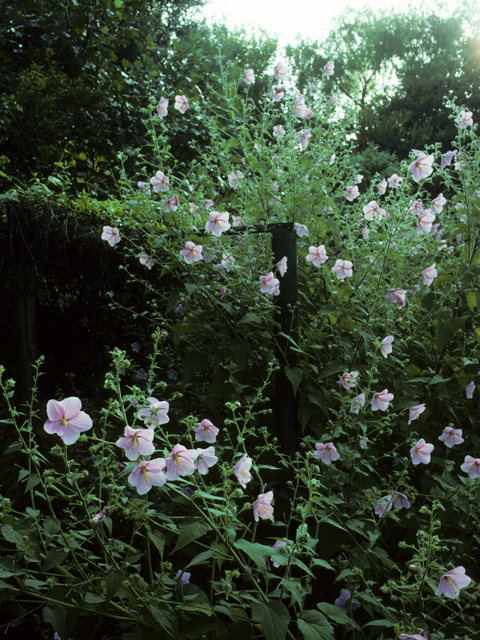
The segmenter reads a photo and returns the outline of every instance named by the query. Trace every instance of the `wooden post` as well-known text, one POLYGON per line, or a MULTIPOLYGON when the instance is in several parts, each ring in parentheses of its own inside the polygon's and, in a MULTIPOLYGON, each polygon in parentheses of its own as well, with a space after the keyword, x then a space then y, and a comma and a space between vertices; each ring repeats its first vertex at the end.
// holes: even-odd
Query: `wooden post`
POLYGON ((276 275, 280 281, 280 294, 275 300, 277 312, 274 319, 281 326, 276 337, 278 342, 277 355, 280 367, 275 379, 275 411, 276 433, 280 447, 286 454, 294 454, 298 449, 301 432, 298 414, 298 402, 291 382, 285 371, 285 367, 294 368, 297 364, 297 354, 292 348, 292 343, 280 333, 288 334, 297 344, 298 340, 298 290, 296 234, 293 223, 281 223, 277 225, 269 225, 272 239, 272 248, 275 264, 285 256, 287 257, 287 271, 283 277, 276 275))

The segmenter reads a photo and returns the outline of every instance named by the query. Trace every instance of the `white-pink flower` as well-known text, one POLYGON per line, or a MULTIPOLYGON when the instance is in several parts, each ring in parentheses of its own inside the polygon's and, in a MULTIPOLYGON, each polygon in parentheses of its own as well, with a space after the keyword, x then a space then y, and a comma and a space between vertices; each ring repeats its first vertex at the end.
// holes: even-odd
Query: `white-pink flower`
POLYGON ((305 150, 308 145, 308 139, 312 134, 310 129, 309 129, 301 131, 295 136, 300 138, 300 145, 303 150, 305 150))
POLYGON ((197 456, 195 450, 187 450, 186 447, 176 444, 169 456, 165 461, 166 471, 166 479, 170 481, 175 480, 180 476, 184 476, 193 474, 195 470, 195 465, 194 463, 197 456))
POLYGON ((462 436, 462 429, 455 429, 451 427, 446 427, 442 435, 438 439, 444 442, 447 447, 451 448, 455 445, 460 444, 464 442, 464 438, 462 436))
POLYGON ((364 215, 365 219, 370 221, 374 219, 388 218, 389 214, 383 209, 379 205, 376 201, 372 201, 363 207, 364 215))
POLYGON ((326 65, 324 67, 324 71, 327 77, 330 77, 334 72, 334 62, 332 61, 328 61, 326 65))
POLYGON ((296 232, 299 237, 308 236, 308 230, 306 226, 299 223, 294 223, 294 228, 296 232))
POLYGON ((435 215, 430 211, 425 211, 417 218, 417 229, 418 233, 425 233, 427 234, 431 232, 432 224, 435 220, 435 215))
POLYGON ((178 196, 173 196, 173 197, 169 199, 164 202, 164 211, 167 212, 175 212, 177 209, 179 205, 179 200, 178 196))
POLYGON ((197 449, 193 451, 198 455, 194 460, 195 469, 202 475, 207 475, 209 468, 213 466, 217 463, 218 459, 215 455, 215 450, 213 446, 206 449, 197 449))
POLYGON ((387 358, 388 356, 392 351, 392 344, 394 340, 394 336, 386 336, 388 337, 384 338, 381 344, 381 352, 384 357, 387 358))
POLYGON ((204 419, 199 423, 195 429, 195 437, 196 441, 204 441, 210 443, 214 443, 219 432, 219 430, 209 419, 204 419))
POLYGON ((465 393, 467 398, 470 399, 472 398, 476 387, 474 382, 472 380, 470 383, 466 385, 465 389, 465 393))
POLYGON ((242 172, 238 170, 237 169, 237 173, 233 172, 232 173, 228 175, 229 184, 233 189, 237 189, 238 185, 238 180, 239 180, 245 177, 244 176, 242 172))
POLYGON ((241 459, 237 462, 234 468, 234 473, 238 481, 244 489, 246 488, 246 484, 250 482, 252 478, 250 473, 250 469, 252 465, 252 460, 247 455, 243 455, 241 459))
POLYGON ((253 506, 254 518, 257 523, 259 518, 266 519, 273 515, 273 507, 271 504, 273 497, 273 493, 274 492, 270 491, 266 493, 259 495, 253 506))
POLYGON ((138 413, 138 417, 144 421, 148 428, 153 428, 157 425, 165 424, 169 422, 168 412, 169 410, 169 403, 166 401, 160 401, 153 397, 149 397, 147 400, 149 406, 140 410, 138 413))
POLYGON ((285 136, 286 132, 283 126, 279 125, 273 127, 273 136, 279 138, 281 138, 285 136))
POLYGON ((152 258, 152 257, 147 254, 144 253, 139 256, 140 263, 150 270, 152 269, 154 262, 152 258))
POLYGON ((74 444, 83 432, 92 428, 93 423, 91 417, 83 411, 81 411, 82 403, 78 397, 70 397, 60 401, 52 399, 47 402, 47 411, 48 419, 44 424, 44 428, 47 433, 59 435, 66 445, 74 444))
POLYGON ((401 308, 406 305, 405 296, 407 292, 405 290, 397 289, 393 289, 386 295, 386 300, 391 303, 396 303, 397 307, 401 308))
POLYGON ((480 458, 475 458, 469 455, 467 455, 464 462, 461 466, 462 471, 466 472, 473 479, 477 478, 480 474, 480 458))
POLYGON ((270 272, 268 275, 260 277, 261 288, 261 292, 266 294, 270 296, 278 295, 280 291, 279 288, 279 280, 274 277, 273 272, 270 272))
POLYGON ((466 575, 466 570, 462 565, 449 571, 441 577, 437 590, 434 594, 438 596, 444 595, 450 598, 455 598, 459 597, 461 589, 467 587, 471 582, 471 578, 466 575))
POLYGON ((337 451, 333 443, 325 443, 327 444, 319 443, 315 443, 316 450, 314 453, 314 457, 320 460, 326 464, 330 465, 332 461, 335 461, 340 458, 340 454, 337 451))
POLYGON ((465 110, 460 112, 459 116, 455 119, 455 121, 459 126, 460 129, 467 128, 465 127, 469 126, 473 125, 473 113, 469 111, 465 110))
POLYGON ((360 194, 357 185, 350 185, 352 186, 347 186, 345 192, 345 196, 347 200, 352 201, 357 198, 360 194))
POLYGON ((357 174, 354 181, 356 185, 357 184, 360 184, 362 181, 364 176, 361 174, 357 174))
POLYGON ((437 214, 442 212, 443 208, 443 207, 446 203, 446 199, 443 197, 443 193, 439 193, 441 194, 435 198, 432 202, 431 209, 432 213, 433 213, 437 214))
POLYGON ((379 195, 383 195, 386 191, 387 185, 387 181, 384 179, 382 179, 377 188, 378 190, 379 195))
POLYGON ((341 377, 338 383, 346 389, 349 389, 355 386, 356 383, 355 378, 360 374, 356 371, 352 371, 354 372, 345 372, 341 377))
POLYGON ((294 103, 294 111, 296 116, 301 117, 306 117, 305 115, 306 107, 307 109, 303 96, 301 96, 296 99, 294 103))
POLYGON ((187 241, 185 245, 185 250, 180 251, 180 255, 184 257, 186 263, 191 264, 202 259, 202 249, 203 249, 202 245, 196 245, 191 241, 187 241))
POLYGON ((161 171, 157 171, 155 175, 150 179, 150 183, 151 183, 155 192, 163 191, 161 192, 168 191, 169 185, 169 178, 161 171))
POLYGON ((255 80, 253 69, 246 69, 244 72, 243 77, 243 81, 247 84, 252 84, 256 81, 255 80))
POLYGON ((431 453, 434 448, 433 444, 426 443, 422 437, 417 443, 410 451, 413 465, 417 465, 421 463, 426 464, 430 462, 431 457, 431 453))
POLYGON ((154 486, 162 486, 167 480, 164 470, 166 462, 163 458, 156 459, 147 461, 143 461, 132 471, 128 477, 129 484, 136 487, 137 491, 140 495, 146 494, 154 486))
POLYGON ((387 411, 389 404, 393 399, 394 395, 388 392, 388 389, 385 389, 381 392, 376 392, 373 396, 371 407, 372 411, 378 411, 376 410, 387 411))
POLYGON ((163 118, 167 116, 168 114, 168 106, 169 102, 166 98, 162 96, 159 101, 158 105, 157 106, 157 112, 159 116, 159 117, 163 118))
POLYGON ((418 405, 412 407, 409 412, 409 417, 408 424, 410 425, 412 421, 417 420, 421 414, 425 411, 425 403, 418 405))
POLYGON ((417 215, 421 213, 425 210, 424 209, 422 201, 412 201, 409 208, 409 211, 417 215))
POLYGON ((233 221, 232 226, 235 227, 241 227, 245 226, 245 222, 243 220, 240 216, 233 215, 233 221))
POLYGON ((206 231, 212 232, 218 238, 223 232, 228 230, 231 226, 229 222, 229 212, 221 212, 221 213, 213 211, 209 215, 209 220, 206 224, 206 231))
POLYGON ((400 185, 401 181, 403 181, 403 178, 399 177, 395 172, 389 179, 388 177, 388 183, 391 188, 398 188, 400 185))
POLYGON ((319 266, 323 263, 329 259, 326 253, 325 246, 321 245, 318 247, 311 246, 309 249, 309 253, 306 257, 306 260, 313 263, 315 266, 319 266))
POLYGON ((179 110, 180 113, 184 114, 189 107, 188 101, 184 95, 183 96, 177 95, 175 98, 175 103, 174 108, 178 110, 179 110))
POLYGON ((361 408, 365 405, 365 393, 361 393, 353 399, 351 404, 350 411, 355 413, 357 414, 359 413, 361 408))
POLYGON ((332 269, 332 270, 336 275, 339 280, 345 277, 352 277, 353 273, 353 263, 347 260, 343 261, 344 260, 337 259, 336 263, 332 269))
POLYGON ((102 234, 101 239, 107 241, 112 248, 116 244, 121 240, 119 232, 117 228, 113 228, 109 226, 104 226, 102 234))
POLYGON ((124 430, 124 436, 116 441, 116 446, 124 449, 126 457, 130 460, 134 461, 141 455, 151 455, 155 450, 155 446, 153 445, 154 429, 134 429, 127 425, 124 430))
POLYGON ((428 267, 422 272, 422 279, 424 283, 428 286, 430 286, 435 278, 438 276, 438 273, 435 267, 436 267, 435 263, 428 267))
POLYGON ((284 96, 285 90, 283 86, 279 85, 275 86, 277 87, 273 87, 270 95, 273 100, 276 101, 280 101, 284 96))
POLYGON ((279 272, 281 277, 283 277, 287 271, 287 260, 288 260, 286 256, 284 256, 277 264, 277 268, 279 272))
POLYGON ((428 155, 428 156, 420 151, 416 159, 409 167, 409 171, 412 172, 414 181, 418 182, 422 179, 426 177, 430 176, 433 171, 432 165, 434 161, 434 154, 428 155))
POLYGON ((288 68, 281 62, 278 62, 273 69, 273 73, 274 77, 278 80, 283 81, 286 76, 288 72, 288 68))

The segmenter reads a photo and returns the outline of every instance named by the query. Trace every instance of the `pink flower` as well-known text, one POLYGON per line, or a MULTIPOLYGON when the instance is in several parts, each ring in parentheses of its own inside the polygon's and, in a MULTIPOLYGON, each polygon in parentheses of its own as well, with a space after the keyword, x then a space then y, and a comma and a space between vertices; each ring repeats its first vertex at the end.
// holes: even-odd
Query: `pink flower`
POLYGON ((311 246, 309 249, 309 253, 306 258, 307 261, 312 262, 315 266, 319 266, 323 263, 329 259, 326 253, 324 244, 317 247, 311 246))
POLYGON ((220 300, 221 298, 222 300, 225 295, 227 290, 226 287, 222 287, 220 293, 220 300))
POLYGON ((376 201, 372 201, 363 207, 364 215, 365 219, 370 220, 376 219, 380 219, 383 217, 388 218, 389 214, 383 209, 379 205, 376 201))
POLYGON ((394 495, 393 496, 393 505, 395 509, 407 508, 405 509, 411 508, 411 504, 408 499, 407 496, 397 491, 396 491, 394 495))
POLYGON ((352 400, 350 411, 355 413, 357 414, 359 413, 361 408, 365 405, 365 393, 361 393, 352 400))
POLYGON ((378 392, 373 395, 372 403, 371 407, 373 412, 379 410, 383 411, 387 410, 389 404, 393 399, 395 395, 388 393, 388 389, 384 389, 382 392, 378 392))
POLYGON ((386 191, 387 185, 387 181, 384 179, 382 179, 377 188, 378 188, 378 191, 379 195, 383 195, 386 191))
POLYGON ((361 174, 357 174, 357 175, 354 181, 356 185, 357 184, 360 184, 362 181, 364 176, 361 174))
POLYGON ((308 117, 306 116, 305 115, 306 107, 304 99, 302 95, 301 97, 297 98, 294 103, 294 111, 296 116, 301 117, 308 117))
POLYGON ((412 447, 410 451, 413 465, 417 465, 421 463, 426 464, 430 462, 431 457, 431 453, 434 448, 433 444, 426 443, 424 439, 420 439, 414 447, 412 447))
POLYGON ((405 299, 406 291, 407 290, 395 289, 389 292, 386 297, 386 300, 391 303, 396 303, 398 308, 401 308, 406 305, 405 299))
POLYGON ((395 172, 388 180, 388 183, 391 188, 398 188, 403 178, 399 177, 395 172))
POLYGON ((169 456, 165 461, 166 471, 166 479, 170 481, 174 481, 180 476, 185 476, 193 474, 195 470, 195 466, 194 462, 197 456, 195 450, 187 450, 186 447, 176 444, 169 456))
POLYGON ((416 159, 409 167, 409 171, 412 172, 414 181, 419 182, 423 178, 428 177, 434 171, 432 166, 434 159, 433 154, 428 156, 424 153, 420 152, 416 159))
POLYGON ((355 185, 351 186, 347 186, 345 192, 345 196, 347 200, 352 201, 358 197, 360 195, 358 187, 355 185))
POLYGON ((165 484, 166 480, 166 476, 163 470, 167 462, 162 458, 158 458, 150 461, 143 461, 138 465, 135 468, 128 477, 129 484, 136 487, 137 491, 140 495, 146 494, 154 486, 161 486, 165 484))
POLYGON ((244 489, 246 488, 246 484, 250 482, 252 478, 250 473, 250 469, 252 465, 252 461, 247 455, 243 455, 241 459, 237 462, 234 468, 234 473, 238 481, 244 489))
POLYGON ((214 443, 219 432, 218 428, 212 424, 210 420, 204 418, 196 428, 195 431, 196 436, 195 437, 196 441, 204 441, 210 443, 214 443))
POLYGON ((228 273, 234 269, 235 261, 234 257, 226 252, 224 252, 223 255, 222 263, 221 263, 225 271, 228 273))
POLYGON ((418 233, 425 233, 427 234, 431 232, 432 224, 435 220, 435 215, 429 211, 425 211, 417 218, 417 229, 418 233))
POLYGON ((432 266, 426 268, 422 273, 422 279, 424 283, 428 286, 430 286, 433 281, 438 275, 438 273, 435 267, 435 263, 431 265, 432 266))
POLYGON ((444 442, 447 447, 451 449, 454 445, 463 443, 464 439, 462 436, 462 429, 455 429, 451 427, 446 427, 442 435, 438 439, 444 442))
POLYGON ((273 127, 273 136, 279 138, 283 138, 286 133, 285 129, 280 125, 278 125, 273 127))
POLYGON ((320 443, 315 444, 316 450, 314 453, 314 457, 317 459, 322 460, 325 464, 330 465, 332 461, 335 461, 340 458, 340 456, 332 442, 324 444, 320 443))
POLYGON ((441 167, 443 170, 446 166, 450 166, 457 152, 455 151, 450 151, 445 154, 441 161, 441 167))
POLYGON ((308 230, 306 226, 295 222, 294 227, 298 237, 308 236, 308 230))
POLYGON ((147 195, 149 195, 151 194, 151 190, 148 183, 142 182, 144 181, 139 181, 137 184, 139 188, 143 190, 147 195))
POLYGON ((149 397, 147 400, 149 406, 141 409, 138 413, 138 418, 143 419, 147 427, 154 428, 155 426, 165 424, 169 422, 168 412, 169 410, 169 403, 166 401, 160 401, 153 397, 149 397))
POLYGON ((337 274, 336 275, 339 280, 345 277, 352 277, 353 273, 353 263, 347 260, 345 261, 338 259, 334 267, 332 267, 332 271, 337 274))
POLYGON ((462 565, 449 571, 441 577, 440 582, 435 595, 439 596, 444 595, 450 598, 458 598, 461 589, 467 587, 471 582, 471 578, 466 575, 466 570, 462 565))
POLYGON ((178 110, 179 110, 180 113, 184 114, 189 107, 188 101, 184 95, 183 96, 177 95, 175 98, 175 103, 174 108, 178 110))
POLYGON ((254 518, 257 523, 259 518, 266 519, 273 515, 273 507, 271 504, 273 497, 273 493, 274 492, 270 491, 266 493, 259 495, 253 506, 254 518))
POLYGON ((277 268, 279 272, 281 277, 283 277, 287 271, 287 258, 285 255, 277 264, 277 268))
POLYGON ((334 63, 333 61, 329 61, 324 67, 324 71, 327 77, 330 77, 334 72, 334 63))
POLYGON ((111 247, 115 246, 121 240, 119 232, 117 228, 113 228, 109 226, 104 226, 102 234, 101 239, 107 241, 111 247))
POLYGON ((242 172, 237 170, 236 175, 234 171, 230 174, 228 176, 229 183, 232 188, 237 189, 238 185, 238 180, 244 178, 244 176, 242 172))
POLYGON ((409 211, 415 214, 420 214, 424 210, 422 201, 412 201, 409 208, 409 211))
POLYGON ((356 371, 354 371, 350 373, 349 372, 345 372, 341 377, 339 381, 339 384, 346 389, 349 389, 355 386, 356 382, 355 383, 355 378, 360 374, 356 371))
POLYGON ((150 183, 151 183, 155 192, 163 191, 167 191, 169 187, 169 178, 161 171, 157 171, 154 177, 150 178, 150 183))
POLYGON ((465 393, 467 398, 470 399, 473 397, 473 394, 475 390, 475 384, 472 380, 465 388, 465 393))
POLYGON ((336 105, 337 103, 337 99, 336 95, 332 93, 328 98, 329 98, 333 105, 336 105))
POLYGON ((48 419, 44 425, 45 431, 50 434, 58 434, 66 445, 75 443, 79 438, 81 433, 92 428, 92 421, 91 417, 81 410, 82 404, 78 397, 70 397, 61 401, 53 400, 49 400, 47 404, 47 411, 48 419))
POLYGON ((369 236, 370 231, 368 226, 365 226, 363 230, 362 231, 362 235, 364 239, 367 239, 369 236))
POLYGON ((212 232, 218 238, 223 232, 228 230, 231 226, 229 222, 229 212, 221 212, 221 213, 213 211, 209 215, 209 220, 206 224, 206 231, 212 232))
POLYGON ((202 259, 202 249, 203 249, 202 245, 196 245, 191 241, 187 241, 185 245, 185 250, 180 251, 180 255, 184 257, 186 263, 191 264, 202 259))
POLYGON ((124 437, 117 440, 116 445, 124 449, 125 450, 125 454, 129 460, 136 460, 141 455, 151 455, 155 450, 153 443, 154 432, 153 429, 134 429, 128 426, 126 426, 124 430, 124 437))
POLYGON ((305 150, 308 145, 308 139, 312 134, 310 129, 308 129, 296 134, 296 137, 300 137, 300 145, 303 150, 305 150))
POLYGON ((473 125, 473 113, 469 111, 465 110, 460 112, 459 116, 455 119, 455 121, 459 126, 460 129, 463 129, 469 126, 473 125))
POLYGON ((375 513, 381 517, 386 512, 390 511, 393 505, 392 495, 388 495, 379 499, 376 505, 375 509, 375 513))
POLYGON ((253 69, 246 69, 244 72, 243 77, 243 81, 247 84, 252 84, 256 81, 255 80, 253 69))
POLYGON ((154 262, 152 258, 148 255, 144 253, 139 256, 140 263, 150 270, 152 269, 154 262))
POLYGON ((210 199, 208 199, 204 201, 203 206, 208 212, 209 208, 213 206, 214 205, 214 201, 210 199))
MULTIPOLYGON (((277 540, 272 547, 273 549, 277 549, 286 546, 287 543, 284 541, 277 540)), ((276 559, 272 557, 272 563, 274 567, 278 568, 281 565, 275 560, 276 559)))
POLYGON ((240 216, 233 215, 233 222, 232 226, 235 227, 241 227, 245 226, 245 223, 240 216))
POLYGON ((195 468, 200 474, 205 475, 208 473, 208 469, 216 464, 218 460, 217 456, 215 456, 215 451, 213 446, 206 449, 197 449, 194 451, 197 455, 194 461, 195 468))
POLYGON ((271 95, 270 93, 271 97, 274 101, 279 101, 284 97, 284 93, 285 91, 283 86, 279 85, 276 85, 278 86, 272 88, 271 95))
POLYGON ((178 196, 173 196, 173 197, 164 202, 164 211, 167 212, 175 212, 177 209, 179 205, 179 200, 178 196))
POLYGON ((442 193, 434 199, 431 206, 431 211, 436 214, 441 213, 443 209, 443 207, 446 203, 446 199, 443 197, 443 193, 442 193))
POLYGON ((261 288, 261 292, 266 294, 270 296, 277 295, 279 294, 279 280, 274 277, 273 272, 270 272, 268 275, 260 277, 261 288))
POLYGON ((405 634, 403 633, 398 636, 398 640, 428 640, 428 638, 425 633, 421 628, 417 630, 421 633, 417 634, 405 634))
POLYGON ((91 521, 92 524, 98 524, 103 521, 104 517, 110 516, 113 511, 112 509, 109 509, 107 514, 107 510, 104 508, 92 518, 91 521))
POLYGON ((388 354, 392 353, 392 344, 394 340, 394 337, 390 336, 388 336, 382 341, 381 346, 381 352, 384 357, 387 358, 388 354))
POLYGON ((474 458, 468 454, 465 458, 464 462, 461 466, 462 471, 466 472, 472 478, 477 478, 480 474, 480 458, 474 458))
POLYGON ((410 410, 409 415, 409 419, 408 424, 410 425, 412 421, 417 420, 421 414, 425 411, 425 405, 424 403, 419 405, 413 406, 410 410))
POLYGON ((168 106, 169 102, 166 98, 162 96, 159 101, 158 105, 157 106, 157 112, 160 118, 165 118, 168 114, 168 106))
POLYGON ((286 76, 288 72, 288 68, 281 62, 278 62, 273 69, 273 72, 275 79, 282 81, 283 81, 286 76))

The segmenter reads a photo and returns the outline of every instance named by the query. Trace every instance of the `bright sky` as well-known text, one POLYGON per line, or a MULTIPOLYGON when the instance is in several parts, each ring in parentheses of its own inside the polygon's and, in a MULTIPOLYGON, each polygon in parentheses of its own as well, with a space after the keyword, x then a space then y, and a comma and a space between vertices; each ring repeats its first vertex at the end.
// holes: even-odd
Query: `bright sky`
POLYGON ((348 7, 359 9, 367 5, 373 9, 379 8, 401 10, 402 3, 397 0, 210 0, 202 12, 209 19, 217 17, 221 20, 224 15, 229 26, 259 26, 272 33, 277 33, 281 44, 294 43, 297 35, 314 40, 320 40, 327 36, 333 25, 332 20, 348 7))

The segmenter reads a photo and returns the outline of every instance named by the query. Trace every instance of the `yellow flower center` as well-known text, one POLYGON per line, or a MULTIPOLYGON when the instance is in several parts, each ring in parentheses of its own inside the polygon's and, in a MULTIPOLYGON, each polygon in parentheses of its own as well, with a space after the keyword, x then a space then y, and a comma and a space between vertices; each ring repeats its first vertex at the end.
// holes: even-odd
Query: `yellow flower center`
POLYGON ((138 443, 138 434, 134 434, 133 438, 134 446, 133 444, 133 449, 137 447, 138 443))
POLYGON ((180 469, 181 471, 182 469, 181 461, 178 454, 175 454, 173 457, 177 463, 180 469))
POLYGON ((147 474, 147 470, 145 466, 143 467, 142 468, 142 472, 145 478, 145 481, 148 483, 146 484, 150 484, 149 479, 147 474))
POLYGON ((67 427, 68 425, 68 419, 67 421, 66 417, 62 417, 60 421, 63 426, 67 427))

